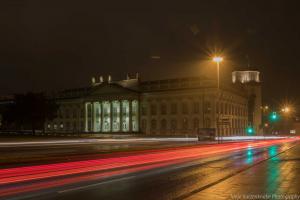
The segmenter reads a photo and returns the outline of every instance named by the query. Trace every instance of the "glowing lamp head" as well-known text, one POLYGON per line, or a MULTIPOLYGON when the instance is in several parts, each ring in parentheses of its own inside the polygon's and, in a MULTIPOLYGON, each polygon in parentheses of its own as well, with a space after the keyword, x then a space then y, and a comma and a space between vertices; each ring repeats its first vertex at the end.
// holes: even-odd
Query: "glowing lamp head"
POLYGON ((217 57, 213 57, 213 61, 217 63, 219 63, 223 61, 223 58, 221 57, 215 56, 217 57))
POLYGON ((270 116, 270 120, 271 122, 275 122, 279 120, 279 117, 277 113, 276 112, 272 112, 270 116))
POLYGON ((284 107, 284 109, 283 107, 281 111, 285 113, 289 113, 290 112, 290 108, 288 107, 284 107))
POLYGON ((254 130, 253 127, 249 126, 249 128, 248 126, 246 130, 247 134, 247 135, 251 135, 254 134, 254 130))

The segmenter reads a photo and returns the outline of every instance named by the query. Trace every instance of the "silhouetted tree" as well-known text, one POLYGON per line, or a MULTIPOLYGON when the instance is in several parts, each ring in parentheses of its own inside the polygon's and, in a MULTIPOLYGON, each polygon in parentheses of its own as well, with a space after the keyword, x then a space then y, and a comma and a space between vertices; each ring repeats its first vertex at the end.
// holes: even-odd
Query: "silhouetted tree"
POLYGON ((44 130, 44 124, 46 120, 51 120, 56 117, 58 106, 53 99, 47 99, 43 93, 28 93, 26 94, 21 94, 15 95, 14 102, 13 104, 9 105, 3 115, 3 119, 4 123, 8 124, 12 124, 17 130, 31 129, 34 135, 37 129, 44 130))

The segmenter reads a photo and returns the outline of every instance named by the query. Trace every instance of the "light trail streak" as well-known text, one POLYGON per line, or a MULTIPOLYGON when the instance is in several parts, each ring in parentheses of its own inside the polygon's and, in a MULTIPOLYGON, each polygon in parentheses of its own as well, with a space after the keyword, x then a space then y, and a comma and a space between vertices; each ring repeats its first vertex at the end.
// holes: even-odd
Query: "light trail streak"
MULTIPOLYGON (((27 141, 21 142, 23 141, 17 142, 0 142, 0 147, 21 146, 32 146, 53 145, 64 145, 85 144, 110 143, 125 143, 132 142, 130 143, 141 142, 189 142, 198 141, 198 137, 190 137, 184 138, 186 137, 170 138, 158 138, 152 137, 154 138, 133 138, 111 139, 87 139, 83 138, 79 139, 65 139, 46 141, 27 141)), ((280 136, 227 136, 225 137, 220 137, 221 140, 236 140, 234 141, 243 140, 259 140, 280 139, 288 138, 290 137, 280 136)))
POLYGON ((85 181, 96 180, 106 178, 112 176, 141 171, 156 168, 173 164, 177 164, 201 158, 248 149, 250 145, 253 148, 260 148, 294 141, 299 139, 297 138, 286 138, 288 139, 268 140, 249 142, 240 142, 219 144, 203 145, 198 145, 186 147, 145 151, 131 153, 127 155, 118 154, 119 158, 112 153, 112 157, 108 157, 99 159, 88 160, 51 164, 19 167, 4 169, 0 169, 0 197, 4 196, 54 187, 85 181), (53 178, 61 178, 58 180, 53 180, 53 178))

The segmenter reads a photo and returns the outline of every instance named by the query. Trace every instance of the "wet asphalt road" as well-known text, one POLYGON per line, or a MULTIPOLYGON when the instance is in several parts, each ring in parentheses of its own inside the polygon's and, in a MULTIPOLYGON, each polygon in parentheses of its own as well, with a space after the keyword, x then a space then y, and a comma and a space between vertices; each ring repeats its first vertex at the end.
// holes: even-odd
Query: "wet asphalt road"
POLYGON ((47 140, 27 140, 14 143, 10 141, 1 141, 0 148, 0 168, 5 168, 15 166, 48 163, 79 160, 98 158, 105 154, 113 152, 135 151, 139 150, 164 148, 182 146, 187 146, 197 144, 200 142, 190 141, 155 141, 150 140, 124 141, 110 141, 95 139, 71 139, 63 140, 65 139, 47 140), (50 142, 43 144, 39 142, 50 142))
MULTIPOLYGON (((257 170, 260 172, 255 174, 257 168, 266 165, 272 170, 276 172, 277 177, 286 173, 285 168, 279 168, 275 165, 268 165, 269 162, 284 159, 286 154, 295 158, 300 158, 300 147, 299 142, 295 142, 254 149, 248 149, 244 150, 192 161, 153 169, 140 172, 136 172, 108 178, 103 180, 84 182, 68 186, 64 186, 18 196, 13 199, 40 199, 47 200, 54 199, 63 200, 68 199, 72 200, 76 199, 80 200, 85 199, 155 199, 231 199, 232 191, 245 191, 250 186, 263 193, 269 191, 265 184, 265 180, 269 179, 266 170, 257 170), (258 182, 247 182, 247 175, 258 182), (224 185, 228 180, 233 186, 224 185), (247 174, 242 177, 243 181, 238 178, 245 173, 247 174), (236 180, 230 182, 233 178, 236 180)), ((299 169, 300 162, 294 162, 295 167, 299 169)))

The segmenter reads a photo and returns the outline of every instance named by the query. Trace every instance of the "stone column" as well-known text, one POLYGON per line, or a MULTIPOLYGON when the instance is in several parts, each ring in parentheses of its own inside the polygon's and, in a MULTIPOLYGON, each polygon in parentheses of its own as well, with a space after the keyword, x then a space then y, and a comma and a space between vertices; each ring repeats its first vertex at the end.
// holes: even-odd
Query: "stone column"
POLYGON ((123 132, 123 103, 121 99, 120 102, 120 132, 123 132))
POLYGON ((90 131, 94 132, 95 130, 94 131, 94 126, 95 122, 93 121, 95 120, 94 113, 95 115, 94 106, 94 102, 91 102, 91 128, 92 130, 90 131))
POLYGON ((132 100, 129 100, 129 132, 132 132, 132 100))
POLYGON ((113 128, 112 130, 113 124, 113 115, 112 117, 113 110, 113 106, 112 101, 109 101, 110 105, 110 132, 113 132, 113 128))
POLYGON ((84 113, 85 123, 85 132, 88 132, 88 103, 85 102, 84 105, 85 103, 84 107, 85 111, 84 113))
POLYGON ((101 110, 101 126, 100 130, 101 128, 100 132, 103 132, 104 131, 103 126, 104 128, 104 112, 103 105, 103 101, 100 102, 101 110))

